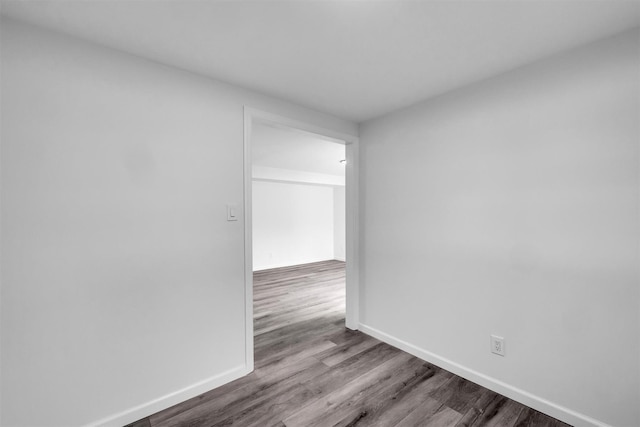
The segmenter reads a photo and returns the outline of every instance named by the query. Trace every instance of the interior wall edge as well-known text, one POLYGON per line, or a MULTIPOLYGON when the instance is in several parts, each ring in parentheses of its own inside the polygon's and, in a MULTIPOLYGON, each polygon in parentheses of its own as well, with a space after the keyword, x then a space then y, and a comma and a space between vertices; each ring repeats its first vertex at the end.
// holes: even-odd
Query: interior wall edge
POLYGON ((608 424, 533 394, 507 383, 501 381, 443 357, 368 325, 360 323, 359 330, 364 333, 419 358, 502 395, 576 427, 613 427, 608 424))

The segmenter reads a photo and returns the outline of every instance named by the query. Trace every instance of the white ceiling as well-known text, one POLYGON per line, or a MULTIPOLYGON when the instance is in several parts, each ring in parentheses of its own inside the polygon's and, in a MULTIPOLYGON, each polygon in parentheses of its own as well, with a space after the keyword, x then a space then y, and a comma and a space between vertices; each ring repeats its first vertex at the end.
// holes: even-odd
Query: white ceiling
POLYGON ((570 48, 640 26, 640 2, 608 0, 499 1, 276 1, 134 0, 48 0, 2 0, 2 13, 10 17, 54 29, 138 55, 262 92, 357 122, 372 118, 570 48))
POLYGON ((340 163, 340 160, 345 159, 345 146, 336 142, 332 142, 315 135, 291 129, 276 128, 265 124, 254 123, 252 127, 251 140, 252 159, 253 165, 292 170, 343 176, 345 175, 345 165, 340 163))

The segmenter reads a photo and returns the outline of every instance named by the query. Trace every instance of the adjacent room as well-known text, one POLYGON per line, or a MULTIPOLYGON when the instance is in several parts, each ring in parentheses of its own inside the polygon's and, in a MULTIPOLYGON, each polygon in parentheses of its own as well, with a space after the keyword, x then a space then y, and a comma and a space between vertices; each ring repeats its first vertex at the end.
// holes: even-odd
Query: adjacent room
MULTIPOLYGON (((345 263, 346 259, 345 220, 345 184, 346 152, 344 143, 299 130, 260 123, 252 125, 250 142, 252 179, 251 196, 253 299, 254 334, 256 341, 255 352, 259 355, 265 354, 265 360, 272 359, 274 344, 283 342, 283 328, 298 325, 316 325, 322 321, 345 323, 345 263)), ((297 335, 300 331, 292 330, 291 335, 297 335)))
POLYGON ((4 427, 335 426, 639 427, 640 417, 640 2, 634 0, 518 1, 418 1, 0 0, 0 425, 4 427))
POLYGON ((345 179, 346 155, 344 142, 335 142, 313 134, 256 123, 252 128, 251 139, 252 169, 252 203, 253 271, 331 260, 345 261, 345 179))

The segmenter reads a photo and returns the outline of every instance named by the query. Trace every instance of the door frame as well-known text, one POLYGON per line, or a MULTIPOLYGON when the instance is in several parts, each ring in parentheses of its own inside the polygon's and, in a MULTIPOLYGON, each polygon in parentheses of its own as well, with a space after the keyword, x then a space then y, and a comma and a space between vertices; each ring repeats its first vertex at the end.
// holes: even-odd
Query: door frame
POLYGON ((245 106, 244 111, 244 251, 245 313, 245 363, 250 373, 254 368, 253 286, 252 239, 252 175, 251 136, 254 123, 262 123, 278 127, 291 129, 305 133, 315 134, 345 145, 346 159, 345 179, 346 183, 345 199, 346 205, 345 219, 346 233, 346 281, 345 285, 346 299, 345 326, 352 330, 357 330, 359 326, 359 239, 358 226, 359 222, 358 209, 358 169, 359 137, 324 128, 308 123, 245 106))

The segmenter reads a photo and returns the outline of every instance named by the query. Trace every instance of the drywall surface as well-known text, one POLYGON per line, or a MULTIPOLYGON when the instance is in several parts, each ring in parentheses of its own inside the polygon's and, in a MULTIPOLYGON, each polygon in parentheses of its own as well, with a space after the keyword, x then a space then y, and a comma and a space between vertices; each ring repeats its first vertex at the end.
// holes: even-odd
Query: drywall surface
POLYGON ((257 270, 280 267, 334 259, 333 203, 333 188, 329 186, 312 185, 308 184, 260 181, 253 181, 252 199, 253 227, 253 269, 257 270))
POLYGON ((535 397, 538 405, 582 425, 640 426, 638 287, 639 197, 640 33, 633 31, 542 61, 360 125, 361 172, 361 323, 416 348, 458 365, 460 372, 473 372, 535 397), (489 353, 489 334, 497 334, 506 338, 506 358, 489 353))
POLYGON ((242 372, 245 360, 245 344, 243 216, 236 222, 226 222, 226 203, 243 203, 243 105, 249 106, 345 133, 356 134, 356 125, 280 101, 82 41, 2 19, 2 101, 1 146, 2 246, 1 333, 2 391, 1 424, 8 426, 78 426, 111 419, 110 424, 123 424, 177 396, 242 372))
POLYGON ((342 261, 346 261, 346 194, 345 187, 334 187, 334 198, 333 202, 334 212, 334 259, 342 261))

